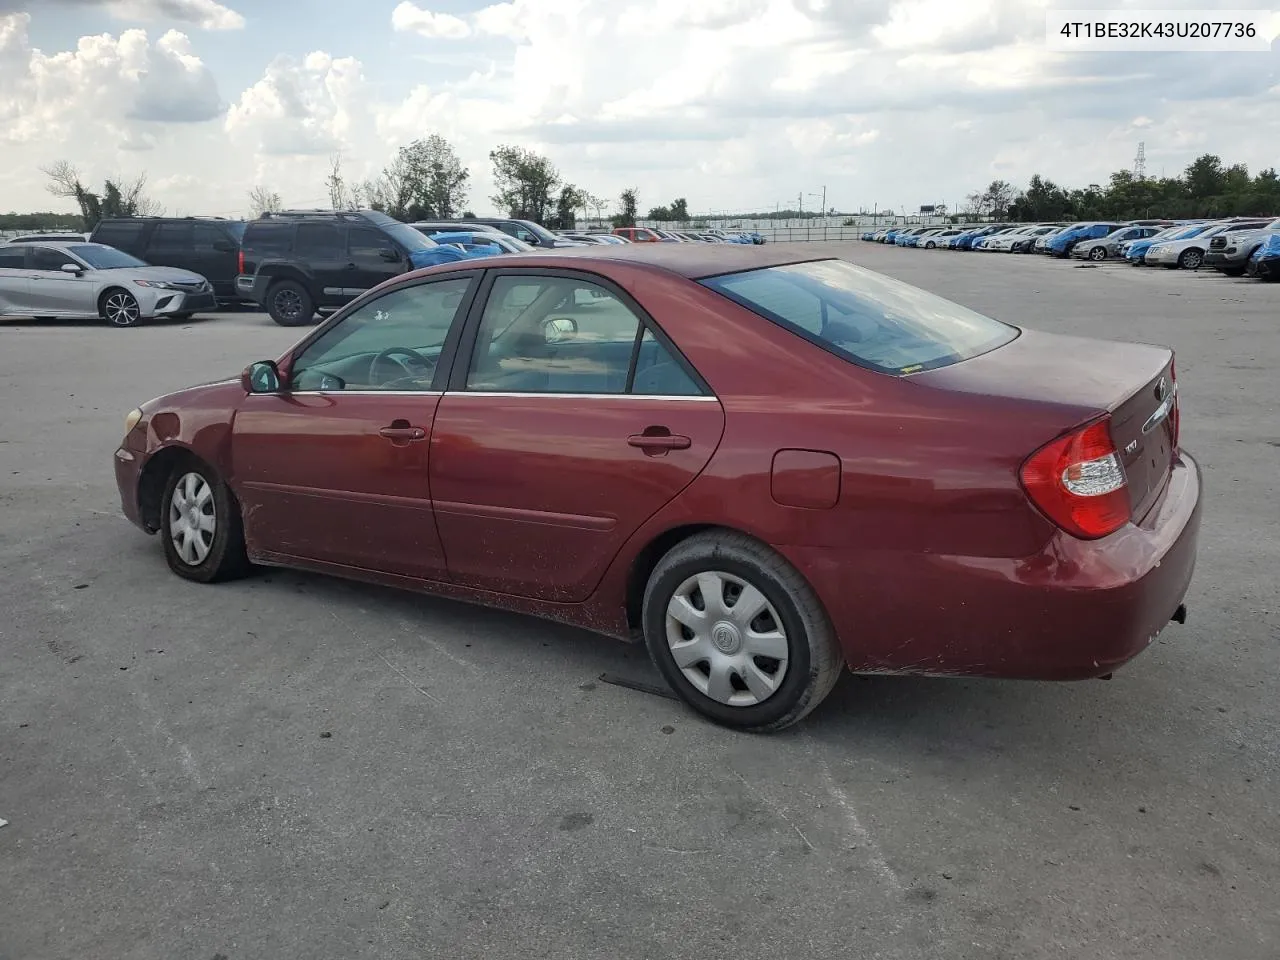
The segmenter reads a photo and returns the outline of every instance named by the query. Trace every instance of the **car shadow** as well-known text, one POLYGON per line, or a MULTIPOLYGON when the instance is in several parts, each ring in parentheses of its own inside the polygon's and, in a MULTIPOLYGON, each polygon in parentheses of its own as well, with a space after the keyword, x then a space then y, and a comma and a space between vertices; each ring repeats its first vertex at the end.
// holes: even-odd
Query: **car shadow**
MULTIPOLYGON (((110 324, 99 318, 64 318, 40 320, 26 317, 0 317, 0 326, 11 328, 67 329, 88 328, 109 328, 110 324)), ((139 328, 152 327, 180 327, 206 323, 219 319, 215 313, 207 312, 182 319, 167 317, 140 320, 135 326, 139 328)))

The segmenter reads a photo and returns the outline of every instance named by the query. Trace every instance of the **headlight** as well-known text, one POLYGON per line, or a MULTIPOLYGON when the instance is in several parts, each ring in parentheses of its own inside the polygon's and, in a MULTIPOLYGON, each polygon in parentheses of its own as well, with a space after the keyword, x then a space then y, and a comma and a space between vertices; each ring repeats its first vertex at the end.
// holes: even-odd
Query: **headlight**
POLYGON ((1163 254, 1168 252, 1169 248, 1162 245, 1149 249, 1148 253, 1155 254, 1163 254))
POLYGON ((143 413, 140 408, 136 408, 129 412, 125 419, 125 435, 130 434, 143 417, 143 413))
POLYGON ((143 287, 168 290, 181 290, 182 288, 170 282, 139 279, 132 281, 137 285, 143 287))

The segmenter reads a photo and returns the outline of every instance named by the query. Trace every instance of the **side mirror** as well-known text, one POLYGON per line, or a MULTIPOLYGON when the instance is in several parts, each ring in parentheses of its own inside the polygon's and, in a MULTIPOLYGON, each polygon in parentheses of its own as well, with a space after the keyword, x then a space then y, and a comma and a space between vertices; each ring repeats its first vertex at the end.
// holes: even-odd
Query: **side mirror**
POLYGON ((544 322, 543 327, 544 334, 547 344, 554 344, 572 340, 578 330, 578 325, 575 319, 564 317, 554 317, 544 322))
POLYGON ((60 268, 61 272, 78 276, 82 275, 84 271, 83 268, 76 264, 70 263, 64 263, 60 268))
POLYGON ((281 389, 281 378, 275 362, 269 360, 256 362, 247 367, 241 374, 241 383, 246 393, 255 394, 269 394, 278 393, 281 389))
POLYGON ((387 262, 396 263, 401 259, 398 251, 393 248, 381 248, 378 252, 381 259, 387 262))

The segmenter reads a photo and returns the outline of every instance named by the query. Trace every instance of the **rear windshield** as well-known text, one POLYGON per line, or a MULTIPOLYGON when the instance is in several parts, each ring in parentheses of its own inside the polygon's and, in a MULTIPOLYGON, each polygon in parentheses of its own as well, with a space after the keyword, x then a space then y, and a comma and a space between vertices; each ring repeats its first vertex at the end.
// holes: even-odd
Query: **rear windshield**
POLYGON ((1017 329, 909 285, 843 261, 823 260, 768 268, 707 278, 703 285, 853 363, 887 374, 904 375, 945 366, 985 353, 1016 338, 1017 329))
POLYGON ((238 241, 242 241, 247 224, 242 221, 230 221, 224 224, 229 233, 238 241))

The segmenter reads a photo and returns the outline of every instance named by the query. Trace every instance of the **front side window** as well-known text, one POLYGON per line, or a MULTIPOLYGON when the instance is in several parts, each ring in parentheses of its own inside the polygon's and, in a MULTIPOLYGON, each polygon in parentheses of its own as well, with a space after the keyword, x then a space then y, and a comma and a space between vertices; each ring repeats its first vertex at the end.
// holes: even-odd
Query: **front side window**
POLYGON ((31 248, 31 269, 45 271, 61 271, 63 266, 68 264, 80 269, 81 265, 61 250, 53 248, 39 246, 31 248))
POLYGON ((670 396, 697 396, 705 391, 632 309, 610 290, 588 280, 573 277, 499 276, 493 285, 481 319, 466 384, 468 390, 509 393, 594 394, 636 394, 670 396))
POLYGON ((291 388, 296 391, 388 390, 401 391, 424 391, 432 389, 436 365, 450 329, 458 315, 471 279, 457 278, 398 288, 359 307, 302 349, 292 364, 291 388))
POLYGON ((351 227, 348 232, 348 253, 353 257, 372 260, 380 258, 380 251, 394 248, 391 239, 375 229, 363 227, 351 227))
POLYGON ((1018 336, 1017 329, 899 281, 839 260, 823 260, 761 269, 709 278, 701 281, 705 286, 845 359, 878 372, 902 375, 943 367, 995 349, 1018 336))

